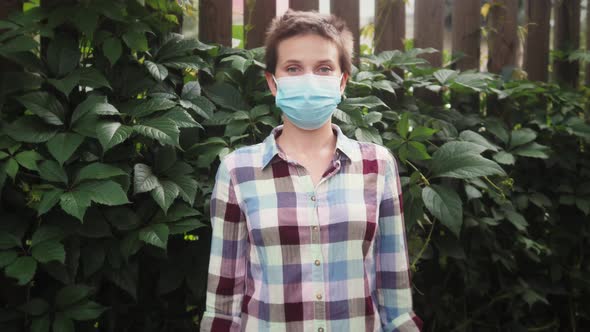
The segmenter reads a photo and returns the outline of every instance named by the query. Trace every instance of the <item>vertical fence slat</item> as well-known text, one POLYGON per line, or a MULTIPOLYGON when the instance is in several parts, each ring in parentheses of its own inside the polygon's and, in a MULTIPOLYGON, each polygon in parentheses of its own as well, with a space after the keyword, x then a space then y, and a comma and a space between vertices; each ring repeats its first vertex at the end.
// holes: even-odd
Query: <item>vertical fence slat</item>
POLYGON ((493 0, 489 15, 490 24, 491 28, 489 34, 489 50, 488 71, 494 73, 500 73, 504 66, 516 66, 516 58, 518 46, 517 27, 518 0, 493 0))
POLYGON ((319 10, 319 0, 289 0, 289 8, 291 8, 295 10, 302 10, 306 11, 315 10, 319 10))
POLYGON ((204 42, 211 43, 218 43, 227 46, 231 46, 232 38, 232 0, 199 0, 199 39, 204 42))
POLYGON ((404 46, 403 41, 405 37, 405 4, 403 0, 375 0, 375 49, 376 53, 386 50, 392 50, 396 49, 400 50, 404 50, 404 46))
MULTIPOLYGON (((578 49, 580 36, 580 0, 562 0, 556 4, 555 11, 555 21, 554 50, 560 50, 565 51, 578 49)), ((579 79, 579 62, 574 62, 555 60, 554 67, 555 78, 558 83, 572 87, 576 87, 579 79)))
POLYGON ((547 81, 548 77, 549 49, 550 24, 551 8, 551 0, 526 0, 525 5, 525 9, 528 31, 525 43, 523 65, 524 69, 528 74, 528 79, 539 81, 547 81))
POLYGON ((457 54, 461 53, 465 56, 455 64, 455 68, 460 70, 479 69, 480 65, 480 51, 481 35, 480 28, 481 24, 480 5, 480 1, 466 0, 453 0, 452 23, 452 53, 457 54))
POLYGON ((426 54, 422 56, 434 66, 439 67, 442 65, 443 37, 444 26, 443 21, 444 8, 445 2, 438 0, 416 0, 415 4, 414 27, 414 46, 418 48, 426 48, 431 47, 436 49, 440 52, 436 53, 426 54))
POLYGON ((360 50, 360 27, 359 29, 360 21, 360 7, 360 0, 331 0, 331 13, 345 20, 349 29, 352 33, 354 37, 354 57, 356 62, 359 58, 360 50))
POLYGON ((252 0, 244 0, 244 23, 245 29, 248 23, 252 26, 251 31, 245 31, 246 39, 245 47, 248 49, 259 47, 264 45, 265 35, 266 30, 269 24, 276 15, 276 0, 259 0, 253 1, 254 4, 254 8, 250 8, 248 4, 252 0))

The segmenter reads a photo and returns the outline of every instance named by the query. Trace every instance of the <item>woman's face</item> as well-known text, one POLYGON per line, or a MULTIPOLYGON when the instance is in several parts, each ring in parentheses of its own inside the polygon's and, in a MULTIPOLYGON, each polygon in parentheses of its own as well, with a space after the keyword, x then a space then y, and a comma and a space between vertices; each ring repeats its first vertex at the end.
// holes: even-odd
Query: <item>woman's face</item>
MULTIPOLYGON (((340 76, 342 72, 339 63, 339 55, 337 47, 330 41, 322 37, 315 34, 306 34, 292 37, 284 40, 279 43, 277 49, 277 64, 275 74, 276 78, 287 76, 293 76, 313 73, 319 75, 340 76)), ((268 85, 273 95, 276 95, 276 86, 271 73, 265 72, 268 85)), ((341 95, 346 87, 347 74, 344 74, 341 84, 341 95)))

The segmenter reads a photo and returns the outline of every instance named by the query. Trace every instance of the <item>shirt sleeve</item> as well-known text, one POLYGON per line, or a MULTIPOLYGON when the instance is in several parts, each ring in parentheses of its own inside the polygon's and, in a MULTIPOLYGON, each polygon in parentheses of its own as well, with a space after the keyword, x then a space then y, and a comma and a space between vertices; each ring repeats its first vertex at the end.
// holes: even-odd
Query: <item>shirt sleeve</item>
POLYGON ((206 308, 200 324, 200 332, 211 331, 219 332, 230 331, 240 331, 241 325, 241 308, 244 294, 246 270, 247 244, 247 228, 244 214, 240 208, 234 188, 234 182, 224 159, 221 163, 216 174, 215 182, 211 197, 210 211, 212 230, 211 251, 208 272, 208 277, 206 299, 206 308))
POLYGON ((378 302, 378 306, 383 332, 408 332, 420 331, 422 327, 422 321, 413 311, 409 263, 405 227, 403 217, 403 206, 401 185, 396 160, 388 149, 388 156, 384 190, 379 209, 378 227, 379 231, 378 243, 376 258, 376 283, 378 302))

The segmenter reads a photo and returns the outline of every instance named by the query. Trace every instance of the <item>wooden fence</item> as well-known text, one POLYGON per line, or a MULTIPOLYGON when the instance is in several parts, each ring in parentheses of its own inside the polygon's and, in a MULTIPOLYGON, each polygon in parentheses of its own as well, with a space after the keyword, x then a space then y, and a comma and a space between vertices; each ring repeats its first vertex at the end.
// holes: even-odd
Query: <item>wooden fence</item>
MULTIPOLYGON (((547 81, 549 77, 550 50, 571 50, 580 48, 581 12, 581 0, 524 0, 525 24, 519 27, 517 18, 519 7, 519 0, 487 0, 489 10, 483 23, 481 0, 452 0, 452 54, 462 53, 466 56, 454 65, 461 70, 480 69, 481 24, 486 24, 488 47, 487 71, 498 73, 506 66, 517 66, 517 54, 521 41, 518 35, 519 28, 524 32, 523 70, 527 71, 529 79, 547 81), (550 22, 552 11, 555 19, 554 44, 550 45, 550 22)), ((406 5, 404 0, 375 0, 375 51, 402 49, 405 36, 406 5)), ((442 50, 443 42, 445 0, 415 0, 414 23, 414 47, 431 47, 442 50)), ((232 0, 200 0, 199 38, 204 41, 231 45, 232 14, 232 0)), ((265 29, 276 13, 276 0, 244 0, 244 22, 251 22, 253 27, 247 34, 245 48, 263 46, 265 29)), ((331 0, 330 12, 346 20, 355 37, 355 53, 360 54, 359 12, 360 0, 331 0)), ((580 79, 580 63, 565 61, 553 61, 553 78, 560 83, 574 87, 578 86, 580 79)), ((319 0, 289 0, 289 8, 302 10, 319 10, 319 0)), ((440 66, 442 62, 441 52, 426 56, 434 66, 440 66)), ((590 45, 590 23, 586 27, 586 45, 590 45)), ((590 66, 586 67, 586 84, 590 84, 590 66)), ((590 9, 587 12, 586 22, 590 22, 590 9)))
MULTIPOLYGON (((526 32, 524 40, 523 68, 528 74, 529 79, 547 81, 549 77, 550 50, 571 50, 580 48, 581 28, 581 0, 524 0, 525 24, 519 28, 526 32), (550 26, 552 11, 555 24, 553 32, 550 26), (550 45, 551 31, 554 43, 550 45)), ((519 0, 488 0, 486 7, 490 10, 486 16, 488 48, 487 70, 498 74, 505 66, 517 66, 517 54, 520 44, 517 19, 519 0)), ((466 56, 454 65, 458 70, 480 69, 480 50, 482 34, 482 0, 452 0, 452 54, 462 53, 466 56)), ((374 46, 376 53, 383 50, 402 49, 405 32, 406 7, 405 0, 374 0, 376 13, 374 46)), ((199 40, 210 42, 231 46, 232 40, 232 0, 199 0, 199 40)), ((415 0, 414 43, 416 47, 431 47, 442 50, 444 29, 443 14, 447 3, 443 0, 415 0)), ((238 0, 244 2, 244 22, 249 22, 254 26, 246 35, 246 49, 263 45, 266 27, 276 14, 277 5, 276 0, 238 0)), ((330 0, 330 11, 346 20, 355 37, 355 54, 359 54, 360 45, 359 18, 360 0, 330 0)), ((557 60, 552 63, 552 77, 557 82, 574 87, 580 84, 580 63, 557 60)), ((319 0, 289 0, 289 8, 301 10, 319 10, 319 0)), ((1 0, 0 5, 0 18, 6 16, 7 12, 22 5, 22 0, 1 0)), ((590 10, 586 10, 586 41, 586 48, 590 50, 590 10)), ((442 62, 441 52, 426 56, 434 66, 440 66, 442 62)), ((585 82, 590 86, 590 64, 585 69, 585 82)))

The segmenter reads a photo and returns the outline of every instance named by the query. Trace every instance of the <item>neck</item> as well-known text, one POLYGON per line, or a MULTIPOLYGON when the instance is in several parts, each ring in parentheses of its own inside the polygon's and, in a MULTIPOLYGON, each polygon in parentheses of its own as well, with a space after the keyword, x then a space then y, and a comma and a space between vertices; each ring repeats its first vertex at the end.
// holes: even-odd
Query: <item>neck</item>
POLYGON ((296 126, 283 116, 283 129, 281 134, 277 140, 277 142, 287 154, 292 154, 308 156, 317 156, 317 155, 327 151, 332 152, 335 150, 336 142, 336 137, 332 130, 331 120, 328 120, 324 125, 317 129, 313 130, 306 130, 299 128, 296 126))

